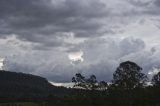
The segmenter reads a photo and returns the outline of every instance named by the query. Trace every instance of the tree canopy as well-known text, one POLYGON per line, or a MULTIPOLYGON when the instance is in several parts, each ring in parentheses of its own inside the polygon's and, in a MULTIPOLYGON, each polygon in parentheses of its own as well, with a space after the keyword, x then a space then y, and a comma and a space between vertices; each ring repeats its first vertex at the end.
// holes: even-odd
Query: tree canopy
POLYGON ((108 85, 107 82, 104 81, 98 82, 95 75, 91 75, 89 78, 85 78, 84 76, 79 73, 75 74, 75 77, 72 78, 72 82, 76 83, 75 84, 74 87, 80 87, 85 89, 92 90, 98 89, 105 90, 108 85))
POLYGON ((114 84, 119 87, 121 88, 128 89, 132 89, 136 87, 140 87, 144 85, 146 80, 147 80, 147 76, 141 72, 142 70, 142 68, 135 63, 130 61, 125 61, 127 62, 122 62, 116 70, 113 75, 113 82, 112 80, 113 84, 114 84))
POLYGON ((152 81, 153 85, 156 86, 160 86, 160 72, 157 73, 157 74, 153 76, 152 81))

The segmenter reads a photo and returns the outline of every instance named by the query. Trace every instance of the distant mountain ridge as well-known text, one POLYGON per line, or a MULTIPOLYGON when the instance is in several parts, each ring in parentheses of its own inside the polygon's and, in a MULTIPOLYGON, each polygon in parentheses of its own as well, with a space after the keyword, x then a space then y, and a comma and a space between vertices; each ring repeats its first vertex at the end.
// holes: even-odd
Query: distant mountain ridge
POLYGON ((69 92, 68 91, 66 88, 62 88, 54 86, 47 81, 48 80, 42 77, 29 74, 20 73, 7 71, 0 71, 0 101, 6 98, 9 99, 14 100, 12 99, 19 100, 29 100, 45 98, 51 94, 57 95, 61 95, 69 92))

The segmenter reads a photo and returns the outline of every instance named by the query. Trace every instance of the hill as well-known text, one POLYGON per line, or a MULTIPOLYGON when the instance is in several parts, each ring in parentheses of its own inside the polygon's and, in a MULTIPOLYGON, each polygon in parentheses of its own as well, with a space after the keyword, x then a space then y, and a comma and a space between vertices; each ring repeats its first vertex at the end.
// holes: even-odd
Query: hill
POLYGON ((25 101, 42 100, 51 94, 56 95, 60 95, 68 93, 68 89, 62 87, 58 87, 54 86, 47 81, 46 79, 39 76, 35 76, 35 75, 21 73, 5 71, 0 71, 0 102, 3 101, 25 101))

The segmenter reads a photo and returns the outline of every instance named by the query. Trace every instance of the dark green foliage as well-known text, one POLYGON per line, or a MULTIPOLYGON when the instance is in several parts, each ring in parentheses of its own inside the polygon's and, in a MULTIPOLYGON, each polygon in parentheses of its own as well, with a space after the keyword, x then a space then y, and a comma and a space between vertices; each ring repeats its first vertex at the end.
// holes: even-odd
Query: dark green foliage
POLYGON ((86 81, 88 85, 88 88, 92 90, 96 89, 97 87, 96 82, 97 84, 97 80, 95 75, 91 75, 90 78, 89 77, 86 81))
POLYGON ((106 90, 108 86, 107 82, 103 81, 100 81, 98 85, 98 88, 100 88, 100 90, 106 90))
POLYGON ((78 72, 75 76, 75 77, 72 78, 72 82, 78 83, 82 83, 85 82, 85 77, 83 76, 79 73, 78 72))
POLYGON ((75 76, 75 77, 72 78, 72 82, 76 83, 75 84, 74 87, 78 87, 83 88, 87 90, 106 90, 108 86, 107 82, 103 81, 98 82, 95 75, 92 75, 88 78, 86 78, 79 73, 78 72, 75 76))
POLYGON ((28 74, 19 73, 4 71, 0 71, 0 96, 1 98, 5 97, 17 99, 21 100, 21 99, 25 100, 29 100, 35 98, 41 98, 45 97, 49 94, 51 86, 51 84, 49 84, 47 80, 41 77, 35 76, 28 74))
POLYGON ((128 61, 121 63, 119 67, 117 69, 113 75, 113 84, 114 84, 119 87, 122 87, 124 89, 132 89, 138 87, 142 87, 145 83, 146 79, 147 81, 147 76, 145 74, 141 73, 142 68, 135 63, 133 62, 128 61))
POLYGON ((75 76, 75 77, 72 78, 72 82, 76 83, 75 84, 74 87, 79 87, 86 88, 87 90, 86 80, 84 76, 83 76, 79 73, 78 72, 75 76))
POLYGON ((90 78, 86 78, 79 73, 78 72, 75 76, 75 77, 72 78, 72 82, 76 83, 75 84, 74 87, 78 87, 90 90, 92 90, 96 88, 97 88, 97 84, 96 86, 97 80, 95 75, 91 75, 90 78))
POLYGON ((153 76, 152 81, 153 85, 156 86, 160 86, 160 72, 157 73, 157 74, 153 76))
POLYGON ((159 93, 160 95, 160 89, 151 87, 141 88, 136 88, 133 90, 132 91, 132 99, 129 97, 131 93, 126 90, 118 89, 116 86, 116 89, 109 89, 106 91, 83 91, 76 94, 71 95, 62 97, 50 97, 50 98, 47 102, 48 105, 46 106, 160 106, 160 98, 159 93))

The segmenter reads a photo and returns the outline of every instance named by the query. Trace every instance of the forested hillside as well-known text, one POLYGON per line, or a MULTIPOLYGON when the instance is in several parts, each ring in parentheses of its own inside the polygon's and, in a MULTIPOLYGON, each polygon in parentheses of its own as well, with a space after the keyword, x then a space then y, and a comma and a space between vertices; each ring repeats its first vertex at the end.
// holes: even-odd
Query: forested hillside
POLYGON ((44 78, 37 76, 36 76, 29 74, 20 73, 5 71, 0 71, 0 101, 34 101, 40 101, 41 99, 43 100, 48 96, 51 94, 58 95, 64 95, 67 91, 67 89, 65 88, 60 87, 56 87, 51 84, 44 78))

